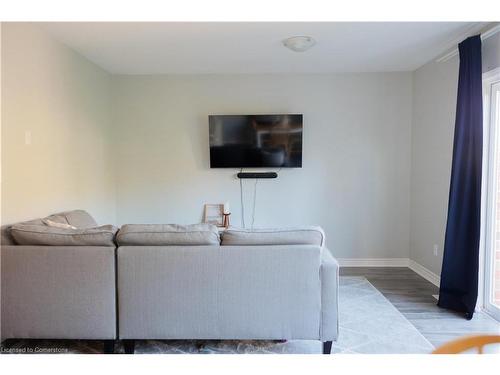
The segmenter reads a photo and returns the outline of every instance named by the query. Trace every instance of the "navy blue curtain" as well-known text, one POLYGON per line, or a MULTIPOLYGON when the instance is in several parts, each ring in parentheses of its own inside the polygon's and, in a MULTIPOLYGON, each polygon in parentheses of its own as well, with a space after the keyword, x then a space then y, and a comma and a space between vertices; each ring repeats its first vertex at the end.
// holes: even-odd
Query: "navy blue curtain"
POLYGON ((459 52, 460 62, 452 166, 447 223, 445 241, 438 306, 465 313, 466 318, 472 318, 477 299, 478 284, 479 249, 481 202, 482 151, 483 144, 482 93, 481 38, 477 35, 469 38, 459 44, 459 52))

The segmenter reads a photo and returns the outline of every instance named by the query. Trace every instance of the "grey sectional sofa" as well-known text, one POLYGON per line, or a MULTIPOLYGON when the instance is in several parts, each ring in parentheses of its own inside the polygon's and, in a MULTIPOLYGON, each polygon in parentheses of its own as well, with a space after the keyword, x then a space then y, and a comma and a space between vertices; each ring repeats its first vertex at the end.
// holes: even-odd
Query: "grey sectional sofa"
POLYGON ((320 228, 306 228, 250 231, 230 228, 220 235, 216 227, 204 224, 187 226, 169 225, 124 225, 117 234, 112 226, 99 227, 87 212, 79 210, 55 215, 2 229, 2 338, 96 339, 105 340, 105 351, 112 352, 115 338, 124 339, 126 353, 133 353, 135 340, 142 339, 271 339, 278 340, 299 339, 320 340, 324 342, 324 353, 330 352, 332 342, 338 336, 338 264, 324 245, 324 234, 320 228), (62 228, 46 228, 47 220, 62 224, 62 228))

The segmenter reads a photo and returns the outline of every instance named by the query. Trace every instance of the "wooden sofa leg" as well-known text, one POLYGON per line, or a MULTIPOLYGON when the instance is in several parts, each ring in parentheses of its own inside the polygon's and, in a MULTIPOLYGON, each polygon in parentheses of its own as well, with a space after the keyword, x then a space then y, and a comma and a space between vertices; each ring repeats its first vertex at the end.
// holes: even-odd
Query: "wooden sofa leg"
POLYGON ((124 344, 125 354, 134 354, 135 350, 135 340, 124 340, 124 344))
POLYGON ((115 350, 115 340, 104 340, 103 343, 103 349, 104 354, 113 354, 115 350))
POLYGON ((325 341, 327 342, 323 342, 323 354, 331 354, 332 341, 325 341))

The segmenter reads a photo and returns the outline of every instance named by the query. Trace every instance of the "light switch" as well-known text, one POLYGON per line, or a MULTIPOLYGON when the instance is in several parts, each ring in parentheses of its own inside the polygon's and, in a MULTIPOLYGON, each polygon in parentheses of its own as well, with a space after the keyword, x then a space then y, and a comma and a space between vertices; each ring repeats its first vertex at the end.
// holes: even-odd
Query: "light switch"
POLYGON ((30 130, 25 130, 25 145, 31 145, 32 141, 32 135, 30 130))

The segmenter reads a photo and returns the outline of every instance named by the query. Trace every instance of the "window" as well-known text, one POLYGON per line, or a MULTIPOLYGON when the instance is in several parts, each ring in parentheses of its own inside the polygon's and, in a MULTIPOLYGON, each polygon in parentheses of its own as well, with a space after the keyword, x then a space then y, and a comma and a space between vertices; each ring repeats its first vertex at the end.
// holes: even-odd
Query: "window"
POLYGON ((483 85, 484 98, 483 102, 486 146, 485 151, 486 168, 485 172, 487 173, 485 190, 486 194, 486 215, 484 257, 484 290, 483 301, 484 307, 491 315, 500 321, 500 68, 484 74, 483 85))

